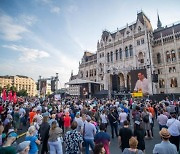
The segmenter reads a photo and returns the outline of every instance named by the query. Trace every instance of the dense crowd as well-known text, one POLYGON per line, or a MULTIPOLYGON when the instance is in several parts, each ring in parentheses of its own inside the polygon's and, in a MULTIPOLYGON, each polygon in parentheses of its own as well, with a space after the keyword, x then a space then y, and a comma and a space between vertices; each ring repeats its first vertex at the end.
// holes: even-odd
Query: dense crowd
POLYGON ((0 114, 1 118, 0 125, 0 154, 13 154, 17 153, 22 154, 35 154, 39 153, 44 154, 50 153, 51 154, 78 154, 83 153, 88 154, 92 153, 97 154, 110 154, 110 141, 116 138, 119 146, 123 154, 141 154, 145 153, 146 146, 145 143, 145 139, 153 140, 153 131, 154 123, 157 119, 159 126, 159 134, 163 142, 155 145, 152 154, 177 154, 179 150, 180 129, 179 106, 179 101, 170 101, 167 99, 160 102, 153 102, 147 99, 126 100, 114 99, 110 100, 106 99, 81 99, 68 97, 60 100, 48 99, 40 99, 35 97, 33 98, 27 98, 20 102, 15 103, 7 101, 0 101, 0 114), (23 142, 17 144, 17 140, 24 135, 18 135, 24 128, 28 128, 23 142), (107 131, 107 128, 111 129, 110 135, 107 131))

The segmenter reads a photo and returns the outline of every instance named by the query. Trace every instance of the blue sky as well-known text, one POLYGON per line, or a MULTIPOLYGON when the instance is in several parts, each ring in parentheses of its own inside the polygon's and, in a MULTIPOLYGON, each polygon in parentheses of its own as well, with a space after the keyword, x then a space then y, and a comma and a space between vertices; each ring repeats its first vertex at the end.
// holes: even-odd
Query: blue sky
POLYGON ((137 11, 143 10, 151 21, 153 28, 156 28, 157 20, 157 9, 163 26, 170 24, 174 22, 180 21, 180 0, 175 0, 171 1, 167 0, 152 0, 150 1, 138 0, 64 0, 0 0, 0 59, 1 57, 0 66, 0 75, 15 75, 17 74, 29 76, 36 80, 40 74, 44 78, 53 76, 57 72, 59 73, 60 83, 60 87, 64 86, 64 83, 68 81, 72 69, 77 74, 79 62, 83 55, 84 50, 95 52, 97 43, 101 36, 103 30, 106 29, 110 31, 114 31, 118 28, 124 27, 128 23, 134 22, 136 19, 137 11))

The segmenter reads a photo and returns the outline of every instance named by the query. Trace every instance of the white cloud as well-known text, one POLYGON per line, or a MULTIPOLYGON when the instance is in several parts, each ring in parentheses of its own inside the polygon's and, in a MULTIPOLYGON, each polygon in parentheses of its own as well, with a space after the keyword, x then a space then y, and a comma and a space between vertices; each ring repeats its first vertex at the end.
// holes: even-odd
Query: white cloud
POLYGON ((50 13, 54 13, 59 14, 60 12, 60 8, 56 6, 52 6, 50 11, 52 12, 50 13))
POLYGON ((4 48, 8 48, 14 50, 14 51, 18 51, 22 53, 20 57, 19 58, 20 61, 25 62, 36 61, 34 60, 45 58, 50 56, 48 52, 41 50, 29 48, 21 46, 13 45, 3 45, 4 48))
POLYGON ((37 17, 31 15, 27 15, 24 14, 20 15, 20 17, 18 19, 21 23, 22 24, 29 26, 31 26, 37 22, 37 17))
POLYGON ((78 7, 75 5, 71 5, 68 7, 68 11, 69 13, 73 13, 77 11, 78 11, 78 7))
POLYGON ((25 27, 21 25, 14 23, 14 20, 9 16, 4 14, 3 15, 1 11, 0 18, 0 37, 5 40, 10 41, 16 41, 22 39, 22 34, 29 31, 28 30, 26 27, 25 27))

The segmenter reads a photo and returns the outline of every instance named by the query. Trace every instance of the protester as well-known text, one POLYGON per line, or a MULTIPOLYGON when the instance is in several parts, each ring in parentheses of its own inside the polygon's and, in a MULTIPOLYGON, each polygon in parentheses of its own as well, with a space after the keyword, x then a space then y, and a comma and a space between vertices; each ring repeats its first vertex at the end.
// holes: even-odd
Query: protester
POLYGON ((86 120, 88 121, 84 123, 83 134, 85 145, 85 153, 87 154, 91 153, 89 151, 89 144, 91 148, 93 151, 94 149, 94 135, 96 134, 96 130, 95 126, 91 123, 91 117, 89 116, 87 116, 86 120))
POLYGON ((36 128, 34 126, 30 126, 28 129, 25 139, 26 141, 30 141, 30 147, 29 154, 38 154, 38 145, 40 145, 40 141, 38 139, 36 135, 36 128))
POLYGON ((170 133, 171 137, 169 139, 170 142, 176 145, 177 149, 177 151, 179 151, 179 147, 180 135, 180 121, 176 119, 176 115, 174 112, 171 116, 172 118, 167 121, 167 124, 166 124, 168 128, 168 132, 170 133))
POLYGON ((149 135, 150 139, 154 138, 152 136, 151 124, 150 123, 152 122, 151 117, 151 113, 149 113, 147 108, 144 108, 143 112, 142 113, 142 117, 144 125, 144 128, 146 132, 146 134, 145 138, 148 138, 149 135))
POLYGON ((30 141, 24 141, 20 143, 17 148, 17 154, 29 154, 30 145, 30 141))
POLYGON ((161 130, 163 128, 167 128, 166 124, 168 119, 168 117, 167 116, 163 114, 163 110, 160 110, 160 114, 157 118, 157 121, 159 125, 159 130, 161 130))
POLYGON ((104 109, 100 115, 102 125, 103 123, 105 127, 105 132, 107 130, 108 120, 108 118, 105 110, 104 109))
POLYGON ((71 117, 69 116, 69 112, 67 112, 69 111, 65 112, 64 121, 64 125, 65 133, 70 129, 71 123, 71 117))
POLYGON ((129 127, 129 123, 126 119, 126 121, 124 121, 124 125, 123 128, 122 127, 119 131, 118 143, 119 141, 119 147, 121 148, 122 152, 123 152, 125 148, 129 148, 129 140, 132 136, 133 135, 132 131, 129 127))
POLYGON ((144 153, 145 151, 145 143, 144 139, 145 135, 145 131, 142 125, 142 122, 140 121, 135 121, 134 128, 134 137, 136 137, 138 141, 138 145, 137 148, 143 151, 144 153))
POLYGON ((122 154, 134 154, 132 153, 139 154, 143 154, 142 150, 137 149, 138 142, 136 138, 135 137, 131 137, 129 140, 129 144, 130 148, 125 148, 122 154))
POLYGON ((53 121, 51 125, 51 127, 49 131, 49 136, 48 143, 50 147, 50 154, 63 154, 62 147, 62 130, 61 128, 57 126, 57 122, 55 121, 53 121))
POLYGON ((43 121, 41 125, 40 126, 38 134, 39 134, 40 138, 40 140, 42 144, 41 154, 45 154, 48 153, 48 144, 49 132, 50 126, 48 122, 48 115, 45 115, 44 113, 43 120, 43 121))
POLYGON ((77 154, 81 152, 82 150, 82 146, 83 138, 81 134, 76 130, 78 125, 76 121, 73 121, 71 125, 71 129, 73 129, 69 131, 65 134, 64 138, 65 148, 66 146, 65 151, 65 153, 68 154, 77 154))
POLYGON ((110 110, 110 113, 108 114, 108 118, 111 128, 111 133, 113 139, 114 137, 114 130, 117 138, 118 136, 118 115, 114 110, 112 107, 110 110))
POLYGON ((162 128, 160 132, 159 133, 161 137, 162 141, 160 144, 157 144, 155 145, 153 150, 153 154, 177 154, 177 149, 175 145, 169 142, 169 139, 171 135, 170 134, 166 128, 162 128))
POLYGON ((13 148, 12 144, 15 142, 17 135, 15 132, 12 132, 8 134, 5 144, 1 147, 0 148, 0 154, 16 154, 16 150, 14 146, 13 148))
POLYGON ((94 150, 94 154, 106 154, 106 152, 102 143, 98 143, 100 144, 96 144, 94 150))

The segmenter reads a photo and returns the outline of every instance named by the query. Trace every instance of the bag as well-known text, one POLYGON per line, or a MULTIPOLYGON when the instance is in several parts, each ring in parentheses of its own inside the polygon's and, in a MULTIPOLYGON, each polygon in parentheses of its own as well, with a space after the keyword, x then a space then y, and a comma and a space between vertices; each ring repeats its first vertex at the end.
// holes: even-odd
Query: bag
POLYGON ((141 121, 141 116, 140 112, 136 112, 134 117, 134 121, 141 121))
POLYGON ((149 121, 149 114, 146 114, 143 118, 143 122, 148 123, 149 121))

